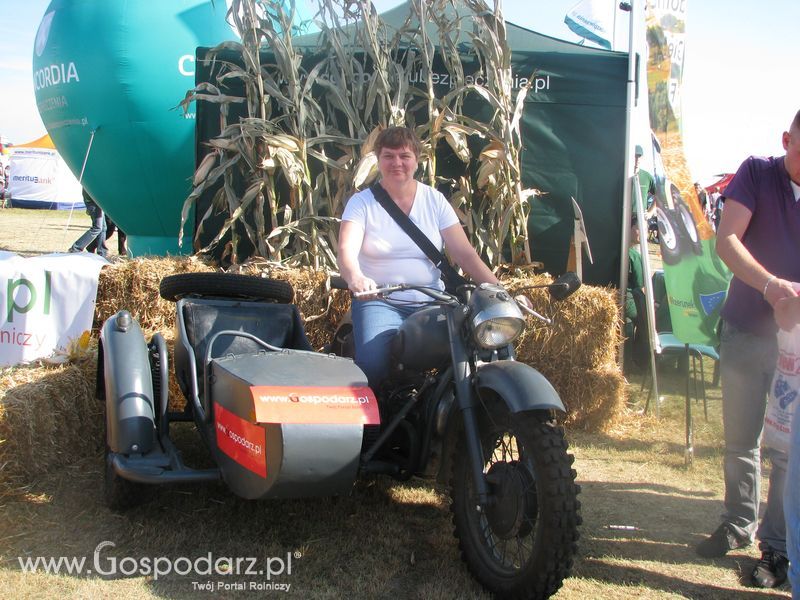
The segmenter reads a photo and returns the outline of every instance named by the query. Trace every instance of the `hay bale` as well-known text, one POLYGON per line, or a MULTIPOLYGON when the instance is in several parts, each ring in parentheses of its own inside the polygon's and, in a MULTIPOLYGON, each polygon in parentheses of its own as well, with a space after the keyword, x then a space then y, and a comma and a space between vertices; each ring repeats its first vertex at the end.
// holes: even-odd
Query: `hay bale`
MULTIPOLYGON (((616 352, 622 336, 618 311, 616 291, 610 288, 583 286, 570 297, 561 301, 553 301, 544 289, 525 291, 536 311, 553 319, 551 326, 530 318, 527 329, 517 341, 516 351, 518 360, 536 368, 552 383, 567 408, 565 423, 569 427, 593 431, 604 430, 613 425, 624 403, 624 378, 616 360, 616 352)), ((521 292, 526 286, 547 284, 552 280, 547 274, 529 277, 509 277, 503 280, 506 287, 514 294, 521 292)))
POLYGON ((102 433, 104 429, 104 409, 95 397, 96 350, 88 357, 74 363, 56 366, 39 363, 5 369, 0 372, 0 486, 8 490, 22 487, 50 470, 73 463, 77 459, 95 454, 102 448, 102 433))
POLYGON ((338 324, 350 307, 350 294, 343 290, 330 290, 329 279, 326 273, 309 268, 286 268, 266 261, 252 260, 238 268, 238 272, 287 281, 291 284, 295 292, 294 302, 298 307, 304 322, 306 334, 313 348, 320 350, 330 342, 338 324))
POLYGON ((569 368, 595 369, 616 364, 616 352, 621 336, 615 290, 584 285, 570 297, 561 301, 553 301, 545 289, 523 291, 526 286, 548 284, 552 279, 545 274, 528 278, 511 278, 503 281, 513 295, 522 292, 530 298, 534 309, 541 314, 552 318, 553 322, 550 326, 531 317, 525 332, 517 341, 517 359, 534 366, 552 363, 564 365, 569 368))
POLYGON ((213 267, 194 257, 145 257, 115 263, 104 268, 100 273, 95 311, 94 329, 99 329, 106 320, 118 311, 124 309, 128 310, 147 334, 174 328, 175 304, 159 297, 159 285, 162 278, 177 273, 212 271, 213 267))
MULTIPOLYGON (((161 279, 169 275, 181 273, 219 271, 221 270, 194 257, 148 257, 116 263, 105 268, 100 274, 94 324, 95 329, 99 329, 104 321, 118 311, 124 309, 129 310, 148 337, 156 332, 160 332, 167 336, 174 328, 175 304, 160 298, 158 290, 161 279)), ((233 266, 228 272, 279 279, 291 283, 295 291, 295 301, 304 320, 307 335, 314 348, 321 349, 331 338, 340 319, 349 308, 349 296, 345 291, 327 289, 327 274, 308 268, 287 268, 268 261, 253 259, 243 264, 233 266)))
POLYGON ((586 369, 555 363, 533 365, 549 380, 557 391, 567 411, 563 424, 570 429, 578 429, 591 432, 608 431, 617 423, 625 403, 625 380, 617 365, 608 365, 593 369, 586 369))

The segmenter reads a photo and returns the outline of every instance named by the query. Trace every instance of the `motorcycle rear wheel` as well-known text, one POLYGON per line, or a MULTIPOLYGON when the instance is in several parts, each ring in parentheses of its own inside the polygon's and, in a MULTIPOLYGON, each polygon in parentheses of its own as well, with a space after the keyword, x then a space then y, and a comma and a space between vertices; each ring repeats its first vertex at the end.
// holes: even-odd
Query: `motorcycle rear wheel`
POLYGON ((547 421, 547 416, 537 412, 510 414, 501 401, 492 404, 479 425, 484 458, 484 473, 494 500, 483 512, 479 510, 465 440, 462 434, 454 457, 451 487, 453 522, 463 559, 475 578, 491 592, 505 598, 548 598, 558 590, 570 571, 577 548, 580 504, 577 499, 580 487, 574 483, 576 472, 570 467, 575 458, 568 452, 562 429, 547 421))

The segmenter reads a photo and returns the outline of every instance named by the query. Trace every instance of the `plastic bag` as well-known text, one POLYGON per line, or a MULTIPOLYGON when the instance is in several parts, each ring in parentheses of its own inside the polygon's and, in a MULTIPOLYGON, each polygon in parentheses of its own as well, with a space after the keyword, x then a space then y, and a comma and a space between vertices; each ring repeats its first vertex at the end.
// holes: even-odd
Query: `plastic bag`
POLYGON ((775 372, 769 393, 764 425, 764 445, 782 452, 788 453, 790 445, 792 417, 798 402, 798 395, 800 391, 800 326, 796 326, 790 331, 779 329, 778 334, 778 359, 775 372))

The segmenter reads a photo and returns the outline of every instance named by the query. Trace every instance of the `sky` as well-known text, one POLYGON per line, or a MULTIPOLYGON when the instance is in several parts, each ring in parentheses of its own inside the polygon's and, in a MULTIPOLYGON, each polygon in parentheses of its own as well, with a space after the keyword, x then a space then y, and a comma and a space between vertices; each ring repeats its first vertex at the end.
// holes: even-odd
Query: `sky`
MULTIPOLYGON (((781 136, 800 107, 800 79, 797 66, 800 55, 800 38, 796 30, 800 17, 800 0, 773 0, 761 3, 730 0, 652 0, 657 2, 685 5, 687 34, 683 86, 683 129, 686 155, 694 179, 710 182, 716 173, 733 172, 747 155, 782 155, 781 136)), ((38 26, 50 0, 0 0, 3 16, 0 22, 0 135, 13 143, 26 143, 47 133, 36 110, 31 71, 33 43, 38 26)), ((504 0, 502 5, 506 20, 549 35, 573 41, 580 39, 564 25, 564 15, 578 0, 504 0)), ((373 0, 379 12, 398 4, 401 0, 373 0)), ((621 25, 616 39, 625 47, 627 35, 621 25)), ((597 0, 616 4, 618 0, 597 0)))

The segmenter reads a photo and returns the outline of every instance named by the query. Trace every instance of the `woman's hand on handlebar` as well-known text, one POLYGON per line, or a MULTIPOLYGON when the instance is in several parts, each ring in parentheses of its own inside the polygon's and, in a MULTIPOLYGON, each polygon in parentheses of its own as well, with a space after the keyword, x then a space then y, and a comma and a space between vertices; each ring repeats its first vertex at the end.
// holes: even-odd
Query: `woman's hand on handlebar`
MULTIPOLYGON (((375 281, 361 274, 353 277, 348 283, 349 290, 354 293, 362 293, 377 289, 378 287, 375 281)), ((360 297, 360 299, 369 299, 374 298, 374 295, 365 295, 360 297)))

